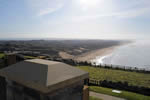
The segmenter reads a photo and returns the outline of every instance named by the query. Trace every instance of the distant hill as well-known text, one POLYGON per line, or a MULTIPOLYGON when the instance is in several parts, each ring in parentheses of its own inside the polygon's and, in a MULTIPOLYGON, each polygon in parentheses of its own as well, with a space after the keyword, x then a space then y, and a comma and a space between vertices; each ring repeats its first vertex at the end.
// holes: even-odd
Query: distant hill
POLYGON ((79 55, 83 53, 88 52, 92 50, 94 50, 109 47, 115 45, 117 45, 128 41, 111 40, 13 40, 9 41, 9 40, 7 41, 0 41, 0 51, 3 52, 9 51, 13 52, 17 52, 19 53, 21 52, 28 53, 32 54, 34 52, 42 54, 46 54, 50 56, 59 56, 60 51, 61 52, 64 52, 72 56, 75 55, 79 55))

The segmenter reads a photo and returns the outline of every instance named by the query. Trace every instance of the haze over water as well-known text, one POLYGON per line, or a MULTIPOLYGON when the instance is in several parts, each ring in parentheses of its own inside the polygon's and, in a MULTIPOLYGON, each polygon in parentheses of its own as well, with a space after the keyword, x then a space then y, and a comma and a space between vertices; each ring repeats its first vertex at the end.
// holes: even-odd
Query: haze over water
POLYGON ((119 47, 114 50, 113 53, 102 57, 97 57, 96 62, 96 64, 101 64, 99 63, 105 64, 109 64, 120 65, 134 67, 140 68, 144 68, 150 70, 150 41, 146 40, 139 40, 141 41, 137 41, 133 43, 122 46, 119 47))

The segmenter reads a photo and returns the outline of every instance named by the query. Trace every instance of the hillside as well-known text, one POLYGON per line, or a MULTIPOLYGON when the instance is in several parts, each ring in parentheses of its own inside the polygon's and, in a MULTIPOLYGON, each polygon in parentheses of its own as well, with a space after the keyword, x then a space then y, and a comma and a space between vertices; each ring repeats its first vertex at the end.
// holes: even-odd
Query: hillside
POLYGON ((27 40, 29 41, 17 40, 19 41, 15 40, 17 41, 0 41, 0 51, 3 52, 8 52, 8 51, 20 53, 27 55, 35 56, 38 55, 45 54, 43 55, 48 55, 52 57, 60 57, 60 53, 63 54, 61 53, 71 56, 75 56, 94 50, 104 48, 110 47, 116 45, 118 45, 125 42, 126 41, 104 40, 27 40))

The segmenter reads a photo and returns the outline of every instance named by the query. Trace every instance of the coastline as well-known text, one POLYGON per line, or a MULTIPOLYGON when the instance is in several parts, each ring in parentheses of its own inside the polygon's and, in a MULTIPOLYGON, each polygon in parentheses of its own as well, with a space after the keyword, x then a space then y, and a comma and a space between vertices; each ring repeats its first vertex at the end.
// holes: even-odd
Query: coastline
POLYGON ((80 55, 74 57, 73 59, 76 61, 84 61, 91 62, 91 61, 96 59, 98 57, 102 57, 98 59, 100 59, 111 54, 115 49, 121 46, 126 45, 132 43, 132 42, 129 43, 123 43, 116 45, 105 48, 94 50, 93 50, 89 52, 84 53, 80 55))
POLYGON ((115 45, 117 46, 113 46, 105 48, 95 50, 82 54, 78 56, 74 57, 74 60, 79 61, 85 61, 90 62, 92 60, 96 59, 96 57, 100 56, 102 56, 100 57, 105 56, 112 53, 116 48, 120 46, 121 45, 115 45))
POLYGON ((65 52, 61 52, 63 51, 59 52, 59 55, 64 59, 72 59, 76 61, 80 61, 78 62, 83 61, 91 62, 91 60, 93 60, 97 58, 98 57, 103 57, 108 55, 112 53, 114 50, 115 49, 120 46, 122 45, 114 45, 116 46, 112 46, 105 48, 98 49, 87 52, 80 55, 74 56, 69 54, 65 52))

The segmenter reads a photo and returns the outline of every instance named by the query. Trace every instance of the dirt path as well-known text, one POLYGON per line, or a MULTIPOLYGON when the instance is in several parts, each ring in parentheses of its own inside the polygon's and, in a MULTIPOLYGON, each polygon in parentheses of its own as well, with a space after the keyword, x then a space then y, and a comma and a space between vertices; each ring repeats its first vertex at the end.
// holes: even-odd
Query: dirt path
POLYGON ((90 96, 91 96, 102 99, 103 100, 124 100, 126 99, 116 97, 103 94, 99 93, 93 92, 90 91, 90 96))

